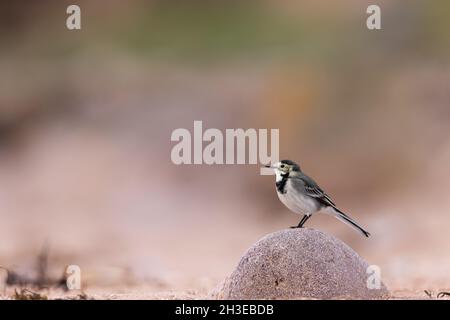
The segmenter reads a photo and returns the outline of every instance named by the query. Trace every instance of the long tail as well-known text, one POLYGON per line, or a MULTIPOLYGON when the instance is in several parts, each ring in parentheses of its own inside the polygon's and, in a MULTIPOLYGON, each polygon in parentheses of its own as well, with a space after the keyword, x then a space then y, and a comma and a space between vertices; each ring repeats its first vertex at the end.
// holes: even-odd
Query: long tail
POLYGON ((339 209, 335 207, 331 207, 330 210, 336 218, 342 221, 352 227, 359 232, 365 236, 368 237, 370 236, 370 233, 365 230, 360 226, 351 218, 343 212, 339 210, 339 209))

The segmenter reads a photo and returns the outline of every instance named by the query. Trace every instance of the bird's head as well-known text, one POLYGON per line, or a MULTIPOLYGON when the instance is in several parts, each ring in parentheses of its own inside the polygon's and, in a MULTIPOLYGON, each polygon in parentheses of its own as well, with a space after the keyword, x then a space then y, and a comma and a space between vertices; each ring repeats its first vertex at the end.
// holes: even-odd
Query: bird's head
POLYGON ((264 167, 269 168, 270 168, 274 170, 277 176, 277 178, 280 176, 284 176, 292 174, 297 174, 295 173, 301 172, 299 165, 298 165, 294 162, 290 160, 283 160, 281 161, 276 163, 272 165, 267 165, 264 167))

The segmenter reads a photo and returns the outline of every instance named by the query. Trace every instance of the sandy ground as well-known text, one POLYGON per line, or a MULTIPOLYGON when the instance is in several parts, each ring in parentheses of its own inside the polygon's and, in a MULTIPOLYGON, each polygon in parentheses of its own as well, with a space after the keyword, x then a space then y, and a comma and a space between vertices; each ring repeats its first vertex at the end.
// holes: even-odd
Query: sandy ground
MULTIPOLYGON (((150 286, 140 286, 138 287, 115 287, 107 288, 95 287, 80 291, 65 291, 56 289, 30 290, 20 291, 24 289, 9 287, 0 295, 0 300, 9 300, 29 298, 33 298, 32 294, 39 294, 33 299, 48 299, 87 300, 91 299, 98 300, 176 300, 185 299, 189 300, 204 299, 211 299, 208 290, 187 290, 183 291, 159 290, 150 286)), ((427 293, 419 289, 417 290, 392 290, 390 299, 396 300, 399 299, 430 300, 428 299, 450 300, 450 295, 442 295, 436 296, 442 291, 438 290, 431 290, 427 293)))

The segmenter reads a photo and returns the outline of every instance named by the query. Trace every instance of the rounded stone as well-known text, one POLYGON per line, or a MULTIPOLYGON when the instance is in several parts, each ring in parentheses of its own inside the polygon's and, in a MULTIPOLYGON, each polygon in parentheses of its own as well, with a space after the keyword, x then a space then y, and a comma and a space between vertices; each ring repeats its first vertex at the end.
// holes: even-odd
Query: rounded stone
POLYGON ((300 299, 304 298, 327 299, 382 299, 388 297, 388 291, 383 282, 377 289, 377 281, 373 282, 367 277, 374 276, 371 272, 367 273, 369 264, 347 245, 338 239, 317 230, 304 228, 283 230, 267 235, 251 247, 243 256, 234 272, 213 292, 213 298, 220 299, 300 299))

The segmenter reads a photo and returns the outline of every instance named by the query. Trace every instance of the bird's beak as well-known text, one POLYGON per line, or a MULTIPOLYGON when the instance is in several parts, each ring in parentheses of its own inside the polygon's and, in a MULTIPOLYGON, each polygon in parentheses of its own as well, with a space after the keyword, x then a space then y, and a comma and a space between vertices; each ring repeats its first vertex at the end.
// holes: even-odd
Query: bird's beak
POLYGON ((276 166, 275 168, 275 166, 268 164, 270 165, 265 165, 262 167, 261 167, 260 171, 262 175, 271 175, 275 173, 276 166), (267 170, 270 169, 272 170, 267 170))

